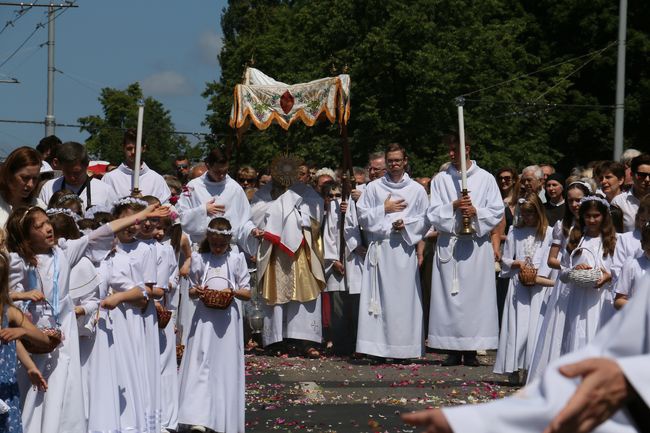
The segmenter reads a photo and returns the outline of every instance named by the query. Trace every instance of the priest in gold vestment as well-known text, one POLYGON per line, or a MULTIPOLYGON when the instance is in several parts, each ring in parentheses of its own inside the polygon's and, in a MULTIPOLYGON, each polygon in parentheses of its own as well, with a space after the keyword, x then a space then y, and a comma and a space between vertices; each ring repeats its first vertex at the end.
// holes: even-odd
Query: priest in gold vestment
MULTIPOLYGON (((320 295, 326 284, 324 274, 320 235, 324 209, 323 199, 308 185, 297 181, 297 163, 292 157, 283 157, 274 161, 273 181, 259 189, 253 198, 251 211, 253 223, 265 232, 259 245, 257 257, 259 285, 264 302, 264 325, 262 336, 264 346, 280 342, 287 338, 317 343, 322 341, 321 302, 320 295)), ((314 348, 308 346, 308 355, 319 355, 314 348)))

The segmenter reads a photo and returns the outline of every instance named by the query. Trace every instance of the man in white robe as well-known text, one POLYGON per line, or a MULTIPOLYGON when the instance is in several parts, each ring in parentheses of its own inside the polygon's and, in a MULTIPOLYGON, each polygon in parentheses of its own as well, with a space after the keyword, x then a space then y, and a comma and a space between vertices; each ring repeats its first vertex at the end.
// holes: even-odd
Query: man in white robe
MULTIPOLYGON (((135 162, 136 144, 136 132, 130 129, 125 132, 122 145, 123 149, 125 162, 112 171, 107 173, 103 176, 102 181, 109 185, 115 192, 116 196, 119 198, 131 195, 133 171, 135 162)), ((160 174, 151 169, 143 162, 141 166, 139 180, 139 190, 143 196, 150 195, 158 198, 162 204, 167 202, 171 196, 171 192, 164 179, 160 174)), ((143 142, 142 149, 142 154, 145 153, 146 147, 143 142)))
POLYGON ((117 198, 114 191, 105 183, 97 179, 88 177, 87 170, 89 163, 89 157, 84 145, 74 142, 65 142, 58 150, 55 160, 58 167, 62 170, 63 176, 47 181, 43 186, 39 194, 39 198, 47 205, 53 194, 63 189, 67 189, 78 195, 82 203, 83 212, 93 206, 102 206, 111 207, 113 203, 117 198))
MULTIPOLYGON (((196 244, 201 242, 205 237, 207 228, 210 221, 217 216, 221 216, 229 220, 233 233, 233 242, 244 248, 249 236, 259 234, 251 220, 250 205, 245 192, 239 184, 227 174, 229 169, 228 161, 219 149, 213 149, 206 159, 207 172, 189 182, 178 200, 176 207, 179 212, 181 224, 184 232, 188 234, 192 243, 196 244)), ((254 255, 257 251, 247 251, 250 255, 254 255)))
MULTIPOLYGON (((319 245, 320 229, 323 218, 323 199, 308 185, 297 181, 298 164, 295 163, 295 173, 291 174, 290 186, 280 185, 275 175, 273 180, 256 191, 251 208, 253 224, 263 230, 263 238, 260 243, 257 261, 257 268, 260 291, 265 301, 263 305, 264 323, 262 338, 264 346, 280 342, 285 338, 289 338, 316 343, 320 343, 322 339, 321 310, 321 300, 320 293, 325 286, 322 257, 319 245)), ((307 355, 318 356, 317 350, 313 347, 307 347, 307 355)), ((281 162, 277 165, 292 165, 281 162)))
POLYGON ((467 166, 467 178, 469 197, 463 198, 461 192, 461 182, 459 144, 457 137, 451 135, 444 138, 449 147, 451 163, 448 168, 434 177, 431 184, 430 206, 427 213, 430 224, 439 232, 433 266, 428 338, 427 345, 432 348, 448 350, 450 354, 442 365, 480 365, 476 356, 476 350, 495 349, 498 345, 498 321, 494 272, 494 257, 489 234, 500 222, 504 211, 504 205, 494 177, 469 159, 470 145, 466 146, 467 166), (460 235, 463 213, 470 218, 475 235, 460 235))
MULTIPOLYGON (((648 431, 650 414, 650 290, 643 290, 638 292, 622 310, 602 328, 594 340, 584 348, 559 358, 546 369, 543 376, 511 397, 485 404, 469 405, 406 414, 402 417, 408 423, 427 427, 427 432, 436 433, 507 433, 511 432, 524 433, 580 433, 592 431, 599 433, 620 433, 648 431)), ((650 287, 650 276, 646 274, 642 286, 650 287)))
POLYGON ((425 190, 404 172, 408 161, 404 148, 395 143, 388 146, 385 154, 388 172, 385 176, 369 183, 357 203, 358 219, 369 242, 363 271, 357 342, 357 352, 379 357, 407 359, 420 357, 423 353, 422 298, 416 250, 416 246, 426 231, 425 222, 427 199, 425 190))

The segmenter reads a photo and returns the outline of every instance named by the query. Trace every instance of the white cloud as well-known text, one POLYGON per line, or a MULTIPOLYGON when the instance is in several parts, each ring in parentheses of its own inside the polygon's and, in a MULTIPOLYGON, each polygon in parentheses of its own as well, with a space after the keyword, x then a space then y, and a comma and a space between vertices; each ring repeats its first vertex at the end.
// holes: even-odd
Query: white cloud
POLYGON ((193 93, 193 87, 184 75, 174 71, 162 71, 149 76, 141 80, 141 85, 145 95, 164 96, 169 96, 188 95, 193 93))
POLYGON ((198 46, 199 55, 202 62, 209 65, 214 65, 218 64, 217 56, 220 52, 223 45, 223 41, 222 36, 210 30, 202 32, 199 37, 198 46))

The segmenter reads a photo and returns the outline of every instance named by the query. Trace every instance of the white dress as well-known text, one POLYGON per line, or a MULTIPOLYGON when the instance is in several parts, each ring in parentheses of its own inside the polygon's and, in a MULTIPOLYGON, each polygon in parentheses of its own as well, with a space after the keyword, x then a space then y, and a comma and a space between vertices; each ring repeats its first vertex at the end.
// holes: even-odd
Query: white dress
POLYGON ((472 219, 472 226, 476 232, 473 236, 458 235, 462 225, 460 212, 454 212, 452 202, 461 197, 461 176, 452 163, 445 172, 437 174, 431 181, 430 206, 427 213, 428 220, 438 233, 433 266, 428 338, 428 347, 460 351, 491 349, 498 347, 498 317, 496 297, 496 279, 488 276, 494 274, 494 256, 489 234, 501 221, 504 210, 504 204, 494 177, 473 162, 467 172, 469 194, 478 215, 472 219))
POLYGON ((77 317, 77 326, 79 337, 79 344, 85 414, 86 420, 88 420, 89 414, 89 401, 88 382, 90 359, 93 351, 95 340, 95 333, 96 313, 99 307, 99 291, 100 279, 94 265, 87 257, 83 257, 72 269, 70 280, 70 295, 72 299, 74 307, 81 306, 84 310, 84 315, 77 317))
POLYGON ((622 268, 624 264, 628 259, 643 256, 643 251, 641 245, 641 237, 640 230, 636 229, 632 231, 626 232, 618 235, 614 255, 612 262, 612 280, 615 284, 619 276, 622 268))
MULTIPOLYGON (((550 304, 546 312, 532 360, 528 378, 529 382, 540 376, 545 370, 547 365, 561 356, 581 348, 591 341, 596 333, 614 314, 612 290, 610 284, 606 284, 599 289, 593 288, 579 288, 568 282, 566 278, 569 268, 570 254, 564 250, 561 261, 560 277, 556 282, 554 303, 550 304)), ((578 256, 574 256, 572 267, 582 263, 587 263, 593 267, 597 265, 603 267, 610 272, 612 260, 612 256, 602 257, 602 243, 600 237, 592 237, 584 236, 580 243, 580 247, 587 249, 593 253, 596 258, 596 264, 590 254, 584 251, 578 256)))
POLYGON ((10 286, 14 291, 26 291, 34 288, 42 290, 51 308, 44 303, 28 303, 25 307, 37 326, 50 326, 54 321, 58 321, 64 336, 62 343, 51 353, 31 356, 48 383, 48 392, 43 392, 32 387, 24 369, 19 369, 18 378, 21 394, 23 430, 27 433, 54 433, 83 432, 87 429, 86 422, 79 349, 79 339, 73 303, 69 291, 71 270, 87 252, 99 245, 104 247, 112 242, 113 234, 109 226, 104 226, 79 239, 67 241, 62 238, 49 254, 37 254, 37 267, 29 266, 17 253, 11 253, 10 286))
MULTIPOLYGON (((116 364, 118 392, 120 404, 120 428, 125 431, 160 433, 159 384, 160 377, 158 333, 156 329, 155 338, 150 337, 151 325, 147 326, 147 320, 151 321, 151 312, 149 306, 154 304, 150 300, 146 310, 129 303, 122 303, 108 314, 113 331, 114 343, 111 350, 116 364), (152 360, 152 350, 155 349, 156 358, 152 360), (158 400, 153 394, 158 390, 158 400)), ((119 243, 103 267, 110 293, 127 291, 138 286, 145 293, 145 283, 156 280, 156 260, 154 252, 148 245, 138 241, 126 244, 119 243)))
POLYGON ((647 281, 646 275, 650 273, 650 260, 647 255, 643 254, 641 256, 629 258, 623 266, 618 279, 614 287, 615 294, 621 294, 630 298, 635 295, 636 289, 647 290, 648 288, 641 285, 643 281, 647 281))
MULTIPOLYGON (((586 347, 554 361, 539 379, 510 397, 485 404, 460 406, 442 409, 454 433, 536 433, 544 431, 552 420, 565 406, 575 391, 580 380, 565 377, 559 373, 558 367, 594 357, 604 357, 614 360, 622 370, 627 380, 634 388, 646 406, 650 406, 650 329, 650 291, 644 290, 632 299, 596 336, 586 347)), ((627 433, 638 432, 628 411, 620 409, 608 420, 594 429, 593 433, 627 433)), ((650 279, 646 276, 644 286, 650 284, 650 279)))
POLYGON ((364 263, 361 294, 359 305, 359 317, 356 352, 388 358, 416 358, 424 354, 422 297, 416 251, 417 244, 427 230, 425 218, 428 202, 425 190, 405 173, 399 182, 393 182, 387 175, 368 184, 357 204, 359 222, 370 242, 364 263), (392 200, 404 199, 408 206, 403 211, 385 214, 384 203, 390 194, 392 200), (392 229, 393 221, 403 219, 405 228, 399 232, 392 229))
MULTIPOLYGON (((139 188, 143 196, 150 195, 158 198, 161 203, 166 203, 171 196, 171 192, 164 179, 161 175, 148 167, 145 162, 143 163, 140 171, 139 188)), ((118 198, 131 195, 133 170, 123 163, 114 170, 107 173, 102 177, 102 181, 109 185, 118 198)))
POLYGON ((170 243, 156 243, 155 247, 158 261, 157 272, 158 286, 165 289, 164 301, 159 301, 164 307, 172 312, 172 318, 164 329, 159 329, 160 359, 160 379, 162 418, 161 424, 163 428, 177 430, 178 404, 178 371, 176 354, 175 317, 178 280, 178 259, 170 243))
MULTIPOLYGON (((180 424, 205 426, 217 432, 230 433, 243 433, 245 429, 245 379, 243 341, 243 305, 235 298, 226 310, 206 308, 201 301, 197 305, 180 369, 179 415, 178 420, 180 424)), ((249 288, 249 275, 244 254, 230 252, 219 256, 209 253, 193 254, 190 279, 193 285, 206 285, 213 290, 222 290, 230 285, 223 278, 229 279, 236 288, 249 288)))
POLYGON ((512 270, 511 265, 514 260, 525 261, 525 257, 530 257, 533 265, 538 270, 537 276, 548 277, 551 272, 546 263, 552 239, 552 231, 549 226, 546 230, 544 239, 536 240, 536 227, 513 227, 508 234, 503 253, 501 277, 510 278, 508 290, 506 297, 498 349, 494 369, 494 373, 509 373, 524 369, 528 369, 537 337, 538 323, 541 317, 541 312, 547 288, 539 285, 525 286, 519 280, 519 268, 512 270))

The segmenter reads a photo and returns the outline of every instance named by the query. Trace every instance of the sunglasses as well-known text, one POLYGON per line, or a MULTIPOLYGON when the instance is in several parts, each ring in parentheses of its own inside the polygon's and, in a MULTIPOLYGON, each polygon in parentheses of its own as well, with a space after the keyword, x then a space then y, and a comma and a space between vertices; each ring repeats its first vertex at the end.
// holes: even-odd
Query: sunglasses
POLYGON ((510 176, 499 176, 498 179, 500 181, 510 182, 512 179, 512 177, 510 176))
POLYGON ((341 198, 342 196, 342 194, 340 193, 336 194, 328 194, 328 197, 331 198, 341 198))
POLYGON ((242 183, 253 183, 255 182, 255 178, 239 178, 239 182, 242 183))
POLYGON ((187 164, 177 164, 176 167, 177 171, 179 169, 184 169, 189 168, 189 165, 187 164))
POLYGON ((636 172, 635 175, 637 179, 642 180, 650 178, 650 172, 636 172))

